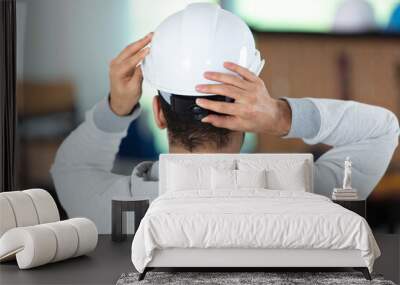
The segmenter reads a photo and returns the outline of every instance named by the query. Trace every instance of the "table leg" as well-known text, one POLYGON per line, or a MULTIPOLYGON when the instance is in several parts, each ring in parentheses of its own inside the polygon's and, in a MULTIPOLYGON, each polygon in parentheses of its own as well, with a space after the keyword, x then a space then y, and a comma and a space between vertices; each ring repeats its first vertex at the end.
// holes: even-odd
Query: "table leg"
POLYGON ((124 236, 122 232, 123 227, 122 222, 122 214, 123 214, 121 201, 112 201, 112 241, 122 241, 124 240, 124 236))

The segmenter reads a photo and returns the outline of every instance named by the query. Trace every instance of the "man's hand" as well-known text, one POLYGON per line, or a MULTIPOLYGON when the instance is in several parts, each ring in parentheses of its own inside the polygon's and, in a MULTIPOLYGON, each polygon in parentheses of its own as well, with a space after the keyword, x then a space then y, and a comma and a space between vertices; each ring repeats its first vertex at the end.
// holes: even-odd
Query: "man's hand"
POLYGON ((285 135, 289 132, 291 125, 291 109, 287 102, 283 100, 278 100, 271 97, 262 80, 249 70, 234 63, 229 62, 225 62, 223 67, 238 74, 239 76, 224 73, 212 72, 206 72, 203 76, 207 79, 223 83, 224 84, 205 84, 196 86, 196 91, 208 94, 216 94, 226 96, 235 99, 235 103, 222 102, 203 99, 197 99, 196 102, 200 107, 220 113, 225 115, 218 115, 212 114, 202 119, 202 122, 209 123, 217 127, 230 129, 236 131, 244 131, 260 133, 266 133, 281 136, 285 135))
POLYGON ((110 93, 110 107, 114 113, 120 116, 124 116, 130 114, 140 99, 142 91, 142 84, 143 78, 140 66, 138 65, 149 52, 149 48, 143 48, 150 43, 152 36, 152 32, 138 41, 131 44, 124 49, 116 58, 111 61, 110 66, 109 74, 111 90, 110 93))

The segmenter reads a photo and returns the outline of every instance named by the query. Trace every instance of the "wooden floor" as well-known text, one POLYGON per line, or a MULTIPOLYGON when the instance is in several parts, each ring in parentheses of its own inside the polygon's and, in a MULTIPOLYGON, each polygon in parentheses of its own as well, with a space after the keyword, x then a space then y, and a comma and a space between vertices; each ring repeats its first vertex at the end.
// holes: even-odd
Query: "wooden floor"
MULTIPOLYGON (((115 284, 121 274, 125 272, 133 272, 134 268, 131 262, 130 256, 130 252, 132 237, 121 243, 116 243, 111 241, 111 236, 105 235, 101 235, 96 250, 87 256, 80 257, 28 270, 19 270, 15 262, 11 262, 0 264, 0 285, 17 284, 115 284)), ((399 284, 400 260, 400 235, 375 234, 376 239, 381 249, 383 256, 376 261, 374 272, 384 274, 385 278, 393 281, 399 284)))

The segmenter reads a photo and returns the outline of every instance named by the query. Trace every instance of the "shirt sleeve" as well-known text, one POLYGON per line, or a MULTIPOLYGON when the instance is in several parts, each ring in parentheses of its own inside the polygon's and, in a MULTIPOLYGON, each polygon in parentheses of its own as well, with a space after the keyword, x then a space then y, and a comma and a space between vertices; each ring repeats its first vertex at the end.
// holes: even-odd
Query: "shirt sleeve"
POLYGON ((109 103, 109 98, 107 97, 101 101, 94 107, 93 116, 93 120, 97 128, 104 132, 111 133, 117 133, 125 131, 128 128, 132 121, 136 120, 139 116, 141 112, 140 104, 137 104, 134 109, 129 115, 125 116, 119 116, 114 113, 111 109, 109 103))
POLYGON ((83 123, 76 128, 64 141, 58 149, 55 160, 50 170, 60 202, 66 210, 69 217, 84 216, 94 221, 100 233, 110 233, 111 199, 115 196, 131 196, 130 181, 130 176, 119 175, 111 172, 121 139, 126 135, 128 125, 140 115, 140 106, 131 115, 124 117, 116 116, 109 107, 108 99, 104 99, 87 112, 83 123))
POLYGON ((307 98, 301 99, 293 99, 285 98, 292 109, 292 126, 286 138, 301 138, 307 144, 323 143, 333 147, 315 162, 314 175, 314 186, 315 192, 329 197, 334 187, 341 187, 343 176, 343 164, 345 159, 348 155, 352 161, 352 186, 358 190, 361 199, 366 199, 384 174, 398 144, 399 134, 399 122, 395 115, 389 110, 379 107, 351 101, 307 98))

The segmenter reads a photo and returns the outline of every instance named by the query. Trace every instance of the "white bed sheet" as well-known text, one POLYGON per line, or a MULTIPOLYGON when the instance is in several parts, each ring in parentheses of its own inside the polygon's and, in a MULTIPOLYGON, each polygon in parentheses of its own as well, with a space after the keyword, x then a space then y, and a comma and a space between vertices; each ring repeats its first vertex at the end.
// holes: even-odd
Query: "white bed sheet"
POLYGON ((152 259, 155 249, 178 248, 251 248, 326 249, 360 249, 361 255, 370 271, 372 271, 374 260, 381 254, 366 220, 354 213, 334 203, 324 196, 305 192, 256 189, 248 189, 231 192, 220 192, 218 196, 205 194, 199 195, 199 191, 186 191, 166 193, 154 200, 142 221, 133 240, 132 249, 132 261, 136 269, 141 273, 152 259))

